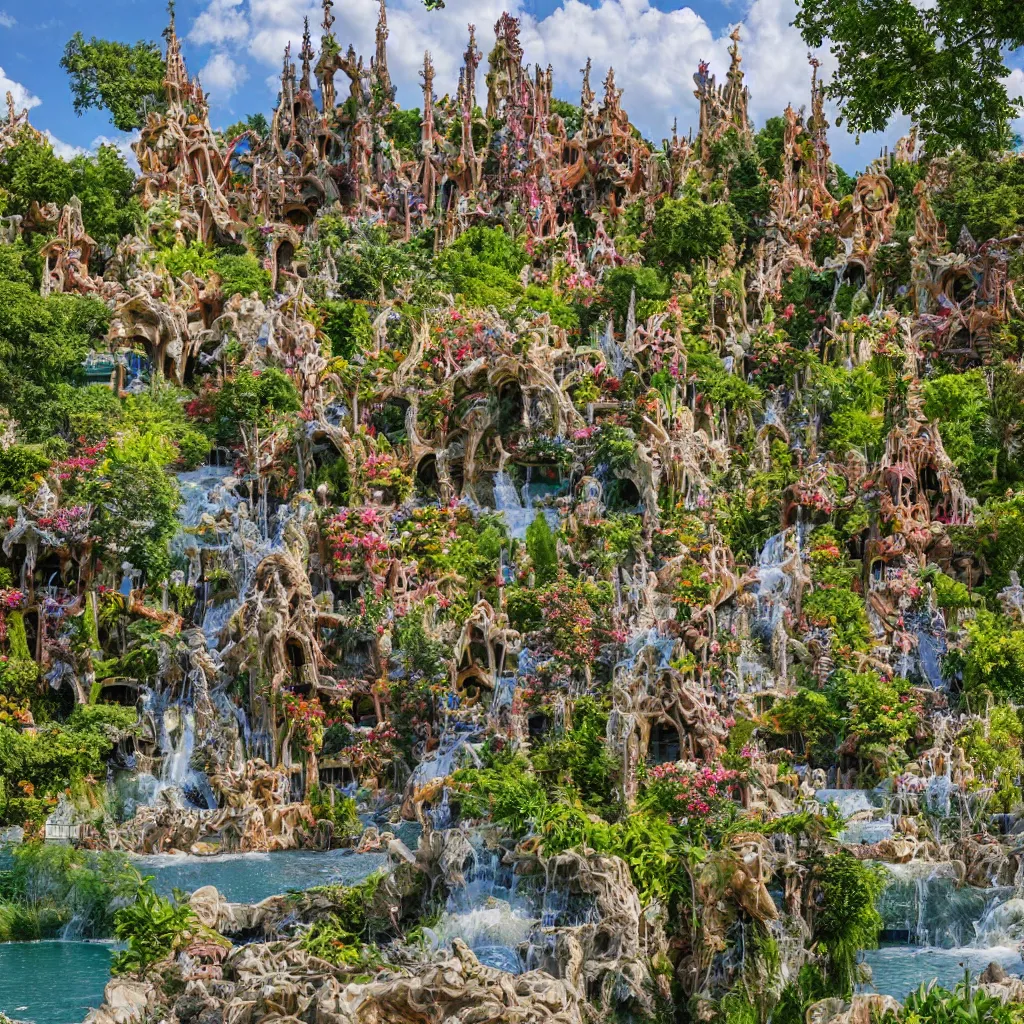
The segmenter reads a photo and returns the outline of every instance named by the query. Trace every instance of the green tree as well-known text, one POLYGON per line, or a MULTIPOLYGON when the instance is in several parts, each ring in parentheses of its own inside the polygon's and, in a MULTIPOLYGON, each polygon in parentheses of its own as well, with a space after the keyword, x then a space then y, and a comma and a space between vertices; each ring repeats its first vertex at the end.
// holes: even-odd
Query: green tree
POLYGON ((262 428, 270 423, 276 413, 292 412, 298 410, 301 404, 298 392, 293 381, 281 369, 269 368, 258 372, 245 369, 224 384, 216 399, 217 418, 216 425, 217 439, 223 443, 231 443, 239 439, 241 426, 262 428))
POLYGON ((324 332, 330 340, 332 356, 351 360, 356 353, 369 351, 373 340, 372 323, 365 305, 357 302, 329 301, 324 304, 324 332))
POLYGON ((733 241, 731 226, 733 219, 730 207, 723 203, 710 203, 704 200, 694 188, 688 186, 682 198, 664 200, 656 212, 651 235, 645 246, 645 257, 669 274, 678 270, 689 271, 697 263, 720 255, 722 248, 733 241))
POLYGON ((177 527, 175 514, 180 498, 176 482, 166 469, 179 455, 170 438, 158 433, 132 431, 121 436, 106 448, 104 461, 91 473, 85 475, 70 491, 69 498, 93 505, 92 529, 117 562, 126 560, 144 573, 148 582, 154 584, 165 578, 169 570, 168 542, 177 527))
POLYGON ((546 516, 539 510, 526 530, 526 546, 531 559, 538 584, 544 585, 553 581, 558 575, 558 559, 556 541, 546 516))
POLYGON ((112 973, 117 974, 135 973, 141 978, 152 965, 169 956, 179 948, 188 933, 198 928, 198 922, 189 904, 179 905, 156 894, 149 885, 140 888, 135 901, 117 911, 114 918, 115 937, 128 944, 125 950, 116 954, 112 964, 112 973))
POLYGON ((140 41, 134 44, 94 38, 87 41, 79 31, 67 44, 60 65, 69 74, 75 112, 80 116, 88 109, 107 109, 113 123, 120 131, 130 132, 142 126, 147 111, 161 108, 164 101, 163 84, 166 68, 160 47, 152 42, 140 41))
POLYGON ((244 133, 251 132, 263 140, 270 134, 270 125, 264 113, 257 113, 235 123, 224 130, 225 140, 229 143, 233 142, 244 133))
POLYGON ((102 146, 94 156, 78 155, 68 161, 58 158, 49 142, 27 131, 22 133, 15 144, 7 149, 0 164, 0 190, 8 192, 6 214, 28 214, 33 204, 55 203, 59 208, 76 196, 81 202, 84 226, 95 242, 113 247, 133 229, 139 207, 133 196, 135 176, 120 153, 112 146, 102 146))
POLYGON ((59 385, 81 382, 83 360, 95 343, 105 335, 109 321, 109 310, 101 301, 69 295, 54 295, 44 298, 27 285, 0 280, 0 394, 8 411, 21 425, 21 432, 27 441, 43 441, 59 432, 62 422, 59 385))
POLYGON ((417 154, 421 138, 421 127, 422 121, 419 109, 402 110, 395 108, 389 116, 386 125, 386 131, 389 138, 394 142, 401 154, 412 157, 417 154))
POLYGON ((966 153, 956 153, 949 158, 949 175, 943 187, 937 191, 934 204, 936 213, 945 223, 949 237, 956 240, 965 226, 976 240, 1007 237, 1018 232, 1024 221, 1024 158, 1018 155, 999 160, 975 157, 966 153))
POLYGON ((839 101, 851 131, 883 131, 897 113, 911 117, 922 129, 928 148, 934 151, 962 146, 979 156, 1011 147, 1011 124, 1018 111, 1004 84, 1010 73, 1004 55, 1024 44, 1024 25, 1018 0, 937 0, 927 5, 910 0, 800 0, 796 24, 808 45, 817 48, 829 43, 839 65, 827 93, 839 101))
POLYGON ((954 665, 958 662, 962 672, 963 691, 969 696, 990 693, 1000 700, 1009 700, 1019 704, 1024 701, 1024 631, 1007 618, 987 611, 979 610, 976 618, 965 625, 968 641, 965 652, 954 654, 954 665))

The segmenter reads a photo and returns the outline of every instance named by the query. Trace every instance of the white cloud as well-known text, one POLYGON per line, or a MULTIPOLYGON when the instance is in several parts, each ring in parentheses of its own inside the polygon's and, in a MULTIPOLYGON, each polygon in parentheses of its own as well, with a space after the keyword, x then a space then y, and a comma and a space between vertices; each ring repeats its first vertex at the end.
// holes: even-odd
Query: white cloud
POLYGON ((205 90, 213 95, 215 100, 225 100, 235 93, 239 87, 248 77, 247 69, 236 61, 225 51, 216 51, 209 59, 199 73, 200 80, 205 90))
POLYGON ((113 137, 102 135, 96 137, 91 143, 90 152, 94 153, 102 146, 112 146, 121 154, 130 168, 137 173, 141 171, 132 145, 138 141, 140 134, 137 130, 129 134, 121 134, 113 137))
POLYGON ((5 73, 2 67, 0 67, 0 101, 4 98, 8 92, 12 93, 16 107, 19 111, 26 108, 31 109, 40 105, 42 101, 21 84, 9 78, 5 73))
POLYGON ((245 12, 242 8, 243 0, 211 0, 209 7, 196 18, 187 37, 190 42, 197 45, 208 45, 243 44, 249 36, 249 27, 245 12))
POLYGON ((50 143, 56 155, 63 160, 70 160, 76 156, 85 154, 87 151, 81 147, 65 143, 54 135, 51 131, 47 129, 43 133, 50 143))
MULTIPOLYGON (((430 49, 436 67, 436 93, 454 93, 471 22, 477 25, 477 43, 485 58, 478 76, 478 91, 483 97, 486 57, 493 45, 493 25, 505 9, 520 19, 525 61, 554 66, 556 95, 574 101, 579 95, 582 68, 589 56, 593 62, 592 85, 599 94, 608 67, 613 65, 625 108, 639 128, 656 142, 669 133, 675 117, 684 133, 698 121, 692 76, 700 60, 707 60, 721 83, 729 67, 728 30, 715 33, 690 6, 663 12, 647 0, 599 0, 594 7, 584 0, 567 0, 541 20, 524 10, 525 0, 449 0, 443 9, 429 12, 420 0, 393 0, 389 5, 389 65, 402 105, 421 105, 420 76, 424 50, 430 49)), ((273 72, 256 76, 276 95, 284 46, 291 41, 293 58, 298 56, 304 17, 309 16, 316 46, 320 42, 321 0, 212 0, 194 23, 188 39, 217 46, 211 63, 231 53, 236 61, 248 59, 273 72)), ((752 0, 741 23, 743 66, 751 92, 751 115, 758 126, 791 103, 796 108, 809 105, 811 71, 806 59, 807 49, 793 23, 796 0, 752 0)), ((352 43, 368 64, 372 52, 380 0, 347 0, 335 6, 334 34, 343 48, 352 43)), ((864 164, 875 155, 874 137, 859 149, 843 128, 832 132, 832 145, 843 162, 864 164)), ((829 53, 819 54, 826 76, 833 63, 829 53)), ((896 138, 895 127, 883 137, 891 141, 896 138)), ((231 95, 227 91, 214 97, 215 102, 231 95)), ((348 86, 339 82, 340 95, 348 86)))
POLYGON ((13 28, 17 23, 16 19, 5 10, 0 10, 0 27, 9 28, 13 28))

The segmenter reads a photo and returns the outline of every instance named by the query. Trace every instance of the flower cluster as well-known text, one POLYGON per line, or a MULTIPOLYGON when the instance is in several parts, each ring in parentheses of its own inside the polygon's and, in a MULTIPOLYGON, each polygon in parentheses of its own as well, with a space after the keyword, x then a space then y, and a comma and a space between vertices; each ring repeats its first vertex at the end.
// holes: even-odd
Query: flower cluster
POLYGON ((28 699, 20 699, 0 694, 0 724, 12 727, 25 727, 32 726, 34 722, 28 699))
POLYGON ((360 509, 342 509, 326 523, 325 536, 330 549, 333 570, 336 575, 351 575, 380 574, 388 564, 390 548, 387 538, 383 533, 384 523, 377 510, 370 508, 360 509))
POLYGON ((653 766, 649 769, 648 798, 661 809, 707 820, 724 818, 736 808, 734 797, 738 792, 742 778, 739 772, 719 765, 707 765, 696 768, 671 763, 653 766))
POLYGON ((101 460, 100 457, 107 447, 107 441, 103 440, 95 444, 84 446, 78 454, 57 463, 54 467, 58 480, 67 481, 80 474, 89 472, 97 466, 101 460))
POLYGON ((82 541, 88 537, 88 531, 91 515, 91 509, 86 506, 77 505, 58 509, 53 514, 41 517, 38 521, 39 527, 49 531, 65 541, 82 541))
POLYGON ((296 733, 301 739, 304 749, 311 753, 316 752, 322 746, 326 713, 317 696, 308 698, 286 691, 282 696, 282 708, 285 716, 293 725, 296 733))
POLYGON ((363 476, 367 486, 388 489, 400 500, 404 500, 412 490, 412 481, 403 469, 397 457, 392 452, 380 452, 368 456, 362 467, 363 476))

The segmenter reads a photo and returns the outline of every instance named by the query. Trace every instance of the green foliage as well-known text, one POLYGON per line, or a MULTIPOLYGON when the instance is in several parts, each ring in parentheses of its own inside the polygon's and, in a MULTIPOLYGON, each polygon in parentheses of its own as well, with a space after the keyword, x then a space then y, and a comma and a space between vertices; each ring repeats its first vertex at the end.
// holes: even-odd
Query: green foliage
POLYGON ((876 908, 878 900, 887 883, 887 875, 883 868, 857 859, 846 851, 840 851, 824 859, 817 869, 818 895, 814 920, 814 937, 819 953, 828 958, 828 978, 835 987, 836 994, 848 999, 858 978, 857 958, 861 950, 875 947, 884 922, 876 908))
POLYGON ((1024 632, 1009 618, 980 609, 976 617, 966 624, 967 644, 962 652, 954 652, 951 658, 951 667, 959 667, 962 673, 962 687, 967 696, 974 704, 974 698, 990 694, 1001 700, 1009 700, 1019 703, 1024 702, 1024 632))
POLYGON ((869 649, 872 637, 870 625, 865 608, 863 595, 844 585, 817 588, 803 599, 803 612, 812 624, 833 629, 838 644, 850 647, 854 650, 865 651, 869 649))
POLYGON ((47 139, 41 140, 26 130, 13 146, 6 149, 0 165, 0 189, 9 192, 6 213, 27 215, 34 202, 43 205, 51 202, 61 207, 77 197, 81 203, 84 226, 95 242, 113 249, 122 238, 131 232, 139 213, 139 207, 133 196, 135 177, 122 155, 112 146, 102 146, 94 156, 78 155, 67 161, 57 156, 47 139))
POLYGON ((50 460, 40 445, 13 445, 8 448, 0 448, 0 493, 18 495, 36 474, 42 473, 50 464, 50 460))
POLYGON ((669 274, 691 270, 695 263, 720 256, 722 249, 733 241, 730 212, 724 204, 706 202, 693 187, 688 187, 681 199, 665 199, 658 208, 649 240, 645 244, 644 253, 646 258, 669 274))
POLYGON ((21 425, 21 433, 28 442, 43 441, 58 433, 61 425, 59 385, 77 383, 83 379, 82 364, 87 354, 106 332, 110 314, 106 306, 97 300, 68 295, 54 295, 44 298, 27 285, 0 280, 0 393, 9 412, 21 425))
POLYGON ((961 146, 980 156, 1011 148, 1011 122, 1016 115, 1005 82, 1009 75, 1004 55, 1024 44, 1024 33, 1016 0, 990 0, 980 5, 969 0, 942 0, 923 6, 911 0, 889 0, 884 4, 865 0, 801 0, 796 23, 808 45, 817 49, 828 42, 839 64, 826 91, 840 103, 851 130, 858 132, 882 131, 897 113, 910 117, 920 126, 927 146, 934 151, 961 146))
POLYGON ((578 323, 575 312, 549 288, 535 285, 524 288, 519 275, 530 259, 523 245, 500 228, 474 227, 464 233, 434 259, 434 270, 439 279, 441 290, 450 292, 463 304, 471 308, 483 309, 492 306, 502 313, 511 317, 527 315, 531 312, 549 312, 554 323, 572 329, 578 323))
POLYGON ((418 154, 421 137, 421 129, 422 119, 419 109, 402 110, 393 109, 387 120, 385 128, 388 136, 395 144, 402 155, 408 157, 414 157, 418 154))
POLYGON ((1011 583, 1011 572, 1020 570, 1024 564, 1024 493, 990 498, 975 511, 973 526, 954 529, 953 533, 957 543, 964 549, 970 551, 986 568, 986 578, 981 589, 990 602, 994 602, 998 593, 1011 583))
POLYGON ((610 816, 614 805, 614 783, 620 766, 608 749, 605 738, 608 710, 593 698, 583 697, 574 703, 572 726, 561 736, 552 738, 537 749, 533 756, 534 767, 546 777, 549 786, 568 787, 585 808, 610 816))
POLYGON ((945 222, 949 237, 955 241, 965 226, 976 240, 1005 237, 1018 233, 1024 220, 1024 157, 1013 155, 1000 159, 992 159, 987 155, 976 157, 957 152, 950 157, 950 172, 946 184, 937 192, 934 202, 936 214, 945 222))
POLYGON ((333 836, 334 840, 357 837, 362 833, 363 829, 355 798, 337 795, 332 801, 330 792, 319 786, 312 786, 307 789, 306 800, 316 821, 330 821, 334 828, 333 836))
POLYGON ((88 41, 78 31, 67 44, 60 65, 69 74, 75 112, 80 116, 90 109, 105 109, 110 112, 112 122, 120 131, 129 132, 142 126, 147 112, 162 109, 164 98, 163 83, 166 67, 160 46, 152 42, 139 41, 133 45, 120 42, 93 38, 88 41))
POLYGON ((1024 773, 1024 756, 1021 749, 1024 738, 1024 725, 1017 709, 1007 705, 996 705, 988 711, 986 718, 972 720, 957 739, 975 772, 975 786, 990 785, 996 790, 996 798, 1003 811, 1008 812, 1021 795, 1018 781, 1024 773))
POLYGON ((366 300, 384 300, 400 286, 410 282, 419 264, 410 249, 392 243, 387 226, 382 225, 366 226, 351 234, 346 225, 324 218, 321 222, 321 240, 332 247, 337 268, 340 289, 347 298, 366 300))
POLYGON ((758 156, 769 179, 777 181, 782 181, 782 159, 784 148, 786 122, 783 117, 776 116, 767 119, 763 128, 755 135, 755 144, 758 156))
POLYGON ((122 400, 105 385, 92 385, 82 388, 62 387, 59 392, 61 410, 70 435, 93 443, 116 433, 132 433, 144 436, 161 437, 171 441, 177 449, 177 462, 188 470, 204 462, 210 450, 210 440, 188 422, 182 405, 188 394, 166 383, 143 394, 125 396, 122 400))
POLYGON ((670 294, 669 282, 652 267, 616 267, 605 273, 602 279, 602 307, 611 311, 616 326, 623 327, 627 316, 631 295, 635 293, 638 322, 655 311, 670 294))
POLYGON ((120 909, 114 916, 114 931, 117 939, 128 944, 126 949, 114 955, 111 968, 114 975, 133 973, 142 978, 150 967, 171 955, 184 943, 188 935, 197 929, 198 923, 194 913, 187 904, 179 905, 156 894, 147 884, 140 889, 135 901, 120 909))
POLYGON ((990 419, 989 414, 990 406, 988 385, 982 370, 972 370, 964 373, 952 373, 934 378, 926 383, 924 389, 924 409, 926 416, 937 421, 946 452, 956 465, 969 492, 976 493, 979 487, 993 477, 994 460, 998 457, 999 448, 989 429, 990 419))
POLYGON ((179 453, 167 437, 159 433, 130 431, 120 436, 105 449, 103 462, 94 471, 83 476, 69 487, 69 496, 80 503, 93 505, 92 531, 118 562, 126 560, 144 573, 148 581, 154 586, 170 572, 167 543, 177 527, 176 512, 180 498, 176 480, 166 471, 179 453))
POLYGON ((571 139, 582 128, 583 115, 582 108, 578 105, 559 99, 553 98, 551 102, 551 113, 561 117, 565 128, 567 137, 571 139))
POLYGON ((302 939, 302 949, 326 962, 351 968, 364 969, 379 965, 381 961, 378 951, 363 944, 370 938, 375 921, 373 909, 375 897, 386 876, 377 872, 356 886, 327 886, 311 890, 309 894, 317 897, 320 903, 327 902, 330 907, 330 913, 314 922, 302 939))
POLYGON ((69 846, 38 843, 27 843, 0 850, 0 941, 30 941, 55 937, 69 921, 75 918, 85 938, 107 938, 113 935, 113 918, 118 905, 134 898, 142 884, 142 878, 127 856, 120 853, 82 851, 69 846))
POLYGON ((221 289, 226 299, 238 294, 248 297, 254 292, 265 302, 271 294, 270 276, 256 256, 251 253, 237 254, 224 253, 218 256, 213 268, 221 279, 221 289))
POLYGON ((885 774, 891 759, 898 763, 906 760, 906 747, 916 732, 920 711, 905 680, 885 681, 875 673, 838 670, 830 679, 823 692, 800 687, 794 694, 777 700, 766 716, 766 722, 778 736, 801 736, 809 763, 823 767, 836 763, 836 756, 853 755, 870 760, 875 774, 885 774))
POLYGON ((493 767, 460 769, 452 778, 460 793, 459 798, 463 817, 470 819, 488 818, 507 829, 514 837, 523 834, 529 825, 537 822, 547 807, 547 798, 543 787, 532 773, 530 762, 520 755, 497 760, 493 767))
POLYGON ((637 440, 632 429, 611 424, 603 424, 597 435, 595 450, 595 459, 598 464, 605 463, 614 472, 620 472, 633 468, 637 455, 637 440))
POLYGON ((556 541, 546 517, 542 512, 538 512, 528 527, 526 533, 526 544, 538 585, 544 585, 554 581, 558 574, 559 567, 556 541))
MULTIPOLYGON (((0 244, 0 281, 9 281, 32 286, 37 278, 29 268, 30 264, 35 258, 35 254, 31 252, 23 239, 19 237, 14 244, 0 244)), ((2 196, 0 194, 0 211, 3 211, 2 196)))
POLYGON ((78 706, 63 724, 52 722, 41 725, 36 732, 25 732, 0 724, 0 825, 22 825, 29 821, 40 822, 49 814, 58 795, 66 790, 79 791, 88 779, 105 779, 105 760, 119 737, 135 723, 137 716, 134 709, 104 705, 78 706))
POLYGON ((373 335, 371 319, 364 304, 356 302, 331 301, 324 304, 324 332, 330 340, 332 357, 341 357, 350 361, 356 354, 369 352, 373 341, 373 335))
POLYGON ((232 143, 242 135, 248 132, 252 133, 261 139, 265 139, 270 134, 270 125, 265 115, 260 111, 228 127, 224 132, 225 141, 232 143))
POLYGON ((884 1024, 1020 1024, 1020 1004, 1009 1001, 1003 1002, 998 995, 990 995, 980 988, 971 985, 968 972, 964 980, 952 992, 939 986, 922 982, 916 990, 909 993, 899 1011, 889 1011, 882 1020, 884 1024))
POLYGON ((216 396, 216 420, 215 431, 218 441, 230 444, 240 439, 242 427, 248 430, 267 427, 273 422, 276 414, 298 411, 301 403, 298 390, 290 377, 279 369, 272 367, 261 371, 243 369, 225 383, 216 396))

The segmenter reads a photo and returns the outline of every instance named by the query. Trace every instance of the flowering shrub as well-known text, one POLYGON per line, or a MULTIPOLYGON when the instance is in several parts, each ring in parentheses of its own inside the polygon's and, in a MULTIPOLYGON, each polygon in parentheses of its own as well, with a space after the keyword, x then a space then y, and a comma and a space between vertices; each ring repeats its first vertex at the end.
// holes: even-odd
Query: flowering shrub
POLYGON ((107 447, 107 440, 102 440, 94 444, 84 446, 78 454, 57 463, 54 468, 58 479, 62 481, 72 480, 80 475, 88 473, 98 465, 101 460, 100 457, 107 447))
POLYGON ((332 570, 335 575, 361 575, 382 573, 388 564, 390 546, 385 533, 386 525, 384 519, 376 509, 368 507, 361 509, 342 509, 326 523, 325 536, 331 552, 332 570))
POLYGON ((682 766, 678 764, 663 764, 650 767, 643 806, 688 819, 690 824, 702 829, 710 825, 720 825, 728 822, 735 813, 738 805, 733 797, 738 793, 742 776, 738 771, 724 768, 720 765, 707 765, 697 768, 682 766))
POLYGON ((368 774, 373 775, 380 771, 383 765, 394 756, 394 743, 398 738, 398 732, 388 723, 384 722, 371 729, 362 740, 341 750, 340 756, 347 759, 354 768, 365 768, 368 774))
POLYGON ((709 602, 713 588, 711 572, 698 562, 688 560, 679 567, 675 593, 673 600, 680 608, 680 618, 686 620, 690 618, 690 609, 703 607, 709 602))
POLYGON ((306 698, 286 691, 282 696, 282 710, 287 720, 293 725, 295 735, 300 739, 303 749, 310 753, 316 753, 322 747, 326 714, 317 696, 306 698))
POLYGON ((30 726, 34 724, 33 717, 29 705, 28 699, 20 699, 6 696, 0 692, 0 725, 15 727, 30 726))
POLYGON ((368 456, 362 467, 365 484, 370 489, 382 489, 391 493, 395 500, 399 502, 405 499, 412 492, 412 479, 402 468, 394 452, 384 451, 368 456))
POLYGON ((608 632, 601 624, 599 610, 609 602, 610 596, 593 587, 563 578, 538 597, 546 634, 553 645, 553 658, 577 670, 582 670, 592 664, 603 644, 611 640, 608 632))
POLYGON ((57 509, 53 514, 41 517, 37 521, 40 528, 46 530, 55 535, 60 542, 67 543, 80 543, 88 539, 92 510, 89 506, 75 505, 70 507, 57 509))

